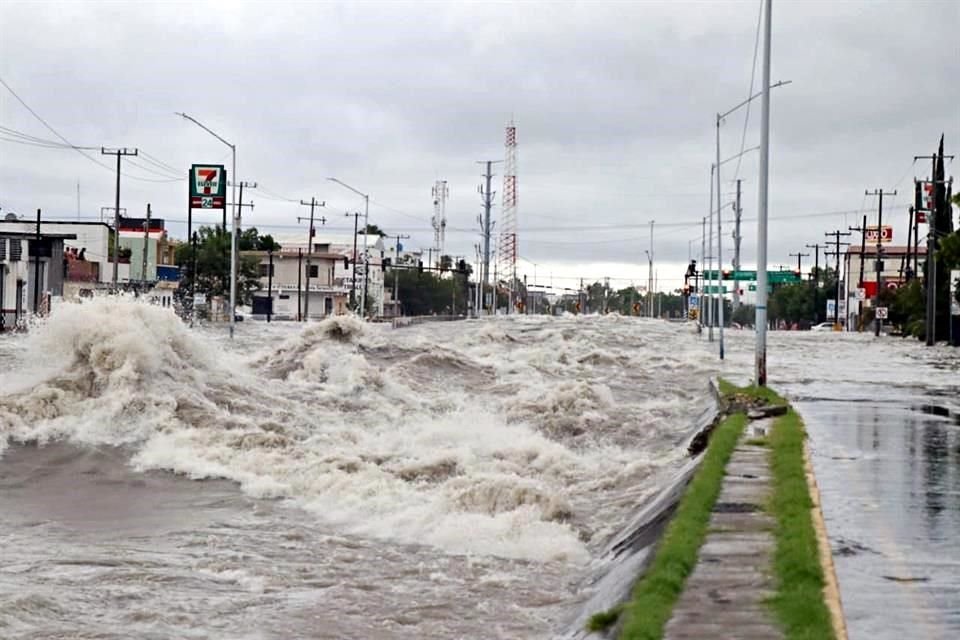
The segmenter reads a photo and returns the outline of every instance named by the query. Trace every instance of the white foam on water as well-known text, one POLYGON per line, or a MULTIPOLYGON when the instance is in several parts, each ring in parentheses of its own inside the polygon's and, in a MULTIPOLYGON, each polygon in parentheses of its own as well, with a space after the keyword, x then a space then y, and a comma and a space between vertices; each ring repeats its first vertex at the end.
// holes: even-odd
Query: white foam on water
POLYGON ((655 469, 678 459, 671 437, 687 427, 694 408, 677 399, 695 396, 703 381, 688 374, 702 365, 685 353, 662 354, 661 380, 653 385, 645 372, 628 364, 680 329, 618 317, 534 319, 426 325, 395 331, 347 317, 287 329, 242 327, 267 341, 250 356, 186 328, 170 311, 131 300, 98 299, 78 305, 60 305, 38 331, 25 340, 24 357, 44 360, 46 373, 0 397, 0 447, 11 441, 67 441, 84 445, 128 447, 136 470, 168 470, 194 479, 227 478, 253 497, 291 499, 340 533, 433 546, 450 553, 488 555, 529 560, 583 563, 633 508, 623 497, 655 469))

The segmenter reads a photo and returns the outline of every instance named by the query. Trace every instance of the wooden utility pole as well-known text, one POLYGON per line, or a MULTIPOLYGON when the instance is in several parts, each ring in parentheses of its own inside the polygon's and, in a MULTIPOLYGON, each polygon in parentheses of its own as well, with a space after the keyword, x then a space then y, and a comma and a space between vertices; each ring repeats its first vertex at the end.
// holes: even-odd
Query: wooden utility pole
MULTIPOLYGON (((867 216, 863 215, 862 225, 858 227, 852 227, 848 226, 848 230, 852 232, 861 232, 861 238, 860 263, 859 270, 858 288, 863 288, 864 284, 864 272, 866 259, 865 252, 865 247, 867 220, 867 216)), ((859 326, 857 331, 862 330, 863 324, 863 302, 858 299, 859 310, 858 317, 859 326)))
POLYGON ((850 232, 843 232, 836 230, 837 231, 825 233, 825 237, 834 237, 835 252, 825 252, 825 255, 836 255, 836 269, 835 273, 836 281, 836 289, 834 315, 834 321, 835 329, 839 322, 839 312, 840 290, 841 279, 840 274, 840 247, 842 243, 845 246, 850 244, 845 242, 841 243, 839 238, 842 236, 846 237, 852 235, 850 232))
POLYGON ((144 224, 143 252, 141 264, 141 285, 144 290, 146 289, 148 260, 149 240, 149 234, 151 218, 151 204, 147 202, 146 217, 144 224))
POLYGON ((394 293, 393 297, 394 303, 394 313, 395 317, 400 315, 398 312, 399 307, 398 288, 398 277, 399 271, 396 267, 396 265, 399 261, 400 255, 400 239, 410 239, 410 235, 397 234, 395 237, 396 240, 394 262, 394 293))
POLYGON ((821 249, 826 249, 826 245, 822 245, 818 244, 806 244, 804 248, 809 248, 814 249, 815 264, 813 272, 811 274, 811 280, 813 289, 814 311, 814 324, 819 322, 819 317, 818 299, 820 271, 819 266, 819 258, 821 249))
MULTIPOLYGON (((306 272, 305 276, 306 290, 303 307, 303 320, 308 321, 310 293, 309 289, 310 283, 313 247, 313 239, 315 235, 314 222, 314 212, 316 207, 325 207, 325 202, 317 201, 316 197, 311 197, 309 203, 303 200, 299 201, 301 205, 310 207, 308 238, 306 260, 306 272)), ((325 217, 320 219, 322 226, 326 221, 325 217)), ((298 223, 305 219, 298 216, 298 223)))
POLYGON ((116 175, 114 231, 114 244, 112 284, 115 293, 118 285, 119 251, 120 195, 121 159, 124 156, 138 156, 138 148, 131 149, 123 148, 109 149, 102 146, 101 151, 102 155, 116 155, 116 175))
POLYGON ((885 192, 881 189, 875 189, 873 192, 865 191, 865 195, 875 195, 879 197, 878 208, 878 216, 875 269, 876 271, 876 290, 874 298, 875 328, 875 336, 879 337, 881 328, 882 320, 879 316, 878 311, 880 303, 880 295, 882 284, 882 272, 883 268, 882 251, 882 237, 883 239, 882 227, 883 199, 884 195, 893 196, 897 195, 897 191, 885 192))

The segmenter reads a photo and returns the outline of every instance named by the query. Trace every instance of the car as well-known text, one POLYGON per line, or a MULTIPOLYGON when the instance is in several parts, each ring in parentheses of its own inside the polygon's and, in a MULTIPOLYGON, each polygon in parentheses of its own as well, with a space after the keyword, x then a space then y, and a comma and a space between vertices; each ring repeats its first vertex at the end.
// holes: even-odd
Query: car
POLYGON ((811 326, 811 331, 833 331, 834 326, 832 322, 824 322, 811 326))

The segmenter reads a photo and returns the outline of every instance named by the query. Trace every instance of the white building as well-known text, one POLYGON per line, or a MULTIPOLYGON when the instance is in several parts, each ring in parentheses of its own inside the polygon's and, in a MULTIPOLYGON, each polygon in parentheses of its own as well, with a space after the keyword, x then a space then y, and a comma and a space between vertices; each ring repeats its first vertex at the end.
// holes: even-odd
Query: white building
MULTIPOLYGON (((109 240, 112 230, 110 226, 102 222, 41 220, 40 231, 42 235, 76 236, 73 238, 64 240, 65 249, 76 249, 78 253, 83 250, 85 262, 91 263, 91 272, 96 272, 96 282, 103 283, 112 282, 112 263, 109 259, 109 240)), ((36 233, 36 221, 25 218, 11 218, 12 214, 8 214, 6 219, 0 221, 0 232, 36 233)), ((130 265, 121 263, 119 267, 119 279, 123 281, 129 278, 130 265)))
POLYGON ((314 252, 308 256, 301 248, 282 245, 281 250, 270 253, 266 251, 243 251, 242 256, 254 256, 258 258, 261 290, 254 294, 253 314, 259 316, 267 314, 266 300, 272 299, 272 314, 274 318, 296 320, 304 316, 317 319, 348 313, 349 307, 349 287, 343 284, 343 256, 338 254, 314 252))
MULTIPOLYGON (((311 248, 313 252, 320 254, 329 254, 348 259, 348 264, 344 267, 342 263, 337 267, 334 284, 346 287, 351 290, 356 287, 356 303, 359 304, 364 286, 364 275, 365 262, 363 258, 364 234, 358 234, 356 238, 356 253, 354 253, 354 237, 350 235, 323 235, 315 234, 311 248)), ((368 305, 373 315, 383 316, 386 299, 384 286, 383 261, 386 250, 383 237, 367 233, 366 238, 368 259, 370 267, 366 282, 368 305)), ((295 254, 297 249, 307 250, 307 242, 304 236, 288 236, 276 238, 284 252, 291 251, 295 254)))
MULTIPOLYGON (((861 256, 861 246, 851 244, 847 249, 844 259, 844 284, 847 319, 847 326, 853 329, 857 327, 858 314, 862 308, 870 308, 873 304, 873 299, 877 289, 876 259, 877 253, 876 245, 867 245, 861 256), (857 288, 864 288, 865 299, 861 302, 857 296, 857 288)), ((889 246, 882 246, 882 270, 880 274, 880 286, 889 289, 896 289, 907 281, 908 275, 917 276, 911 272, 913 260, 907 260, 913 249, 903 246, 889 246)), ((922 245, 917 248, 917 263, 922 274, 926 251, 926 247, 922 245)))

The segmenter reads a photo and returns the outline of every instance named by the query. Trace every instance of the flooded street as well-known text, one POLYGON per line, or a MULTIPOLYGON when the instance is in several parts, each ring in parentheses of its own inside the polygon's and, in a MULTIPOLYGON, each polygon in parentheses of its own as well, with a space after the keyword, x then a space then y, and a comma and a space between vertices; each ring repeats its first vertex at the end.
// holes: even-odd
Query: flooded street
MULTIPOLYGON (((514 318, 491 321, 429 324, 397 330, 345 319, 310 325, 248 323, 233 342, 215 329, 189 330, 162 309, 99 300, 54 318, 32 336, 4 336, 0 405, 0 533, 6 545, 0 564, 0 636, 13 639, 136 638, 274 639, 289 638, 553 638, 563 633, 595 592, 589 581, 604 570, 605 551, 648 498, 664 487, 685 461, 685 436, 707 402, 706 380, 719 373, 745 383, 752 369, 752 333, 728 331, 728 360, 720 366, 706 341, 686 325, 617 317, 514 318)), ((947 638, 960 634, 960 428, 956 352, 866 336, 776 332, 770 338, 770 383, 790 396, 806 421, 850 634, 854 639, 947 638)))
POLYGON ((344 318, 312 325, 245 323, 232 343, 217 329, 188 330, 165 309, 98 300, 66 311, 30 336, 7 336, 0 402, 0 533, 7 549, 0 560, 0 636, 6 639, 143 638, 275 639, 302 638, 550 638, 562 632, 592 593, 585 581, 598 570, 599 557, 636 511, 686 461, 686 436, 708 399, 706 381, 713 371, 690 327, 621 317, 517 318, 499 321, 428 324, 397 330, 344 318))
MULTIPOLYGON (((854 640, 938 639, 960 637, 960 496, 960 352, 946 347, 927 349, 916 342, 859 335, 774 332, 770 339, 770 384, 787 394, 805 420, 850 638, 854 640)), ((733 332, 733 357, 728 369, 749 371, 753 337, 733 332)))

